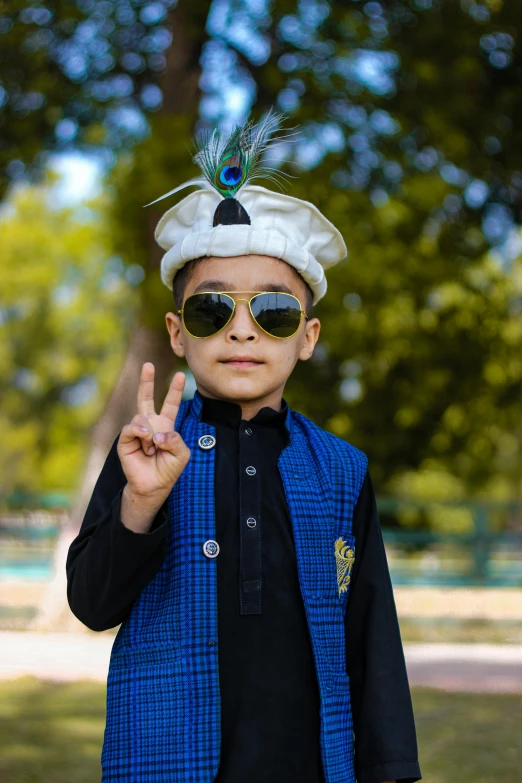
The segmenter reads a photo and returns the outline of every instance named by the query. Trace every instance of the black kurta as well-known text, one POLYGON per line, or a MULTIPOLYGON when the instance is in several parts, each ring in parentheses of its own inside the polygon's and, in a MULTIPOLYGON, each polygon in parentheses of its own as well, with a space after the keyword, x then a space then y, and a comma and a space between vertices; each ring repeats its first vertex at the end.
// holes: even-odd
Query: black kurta
MULTIPOLYGON (((203 397, 202 419, 216 427, 216 471, 215 490, 218 596, 218 648, 221 701, 221 762, 215 783, 324 783, 320 752, 319 695, 312 650, 299 583, 291 523, 277 460, 289 437, 285 425, 287 403, 283 400, 280 412, 265 406, 251 420, 241 420, 241 407, 232 402, 203 397), (248 613, 248 600, 240 609, 240 577, 247 580, 255 564, 241 541, 240 520, 261 532, 261 611, 248 613), (248 494, 239 479, 247 466, 255 467, 258 480, 254 494, 248 494)), ((371 478, 367 472, 354 513, 355 556, 345 620, 347 668, 350 678, 355 740, 355 766, 358 783, 378 783, 395 780, 412 783, 421 779, 413 711, 396 609, 371 478)), ((68 599, 72 612, 89 628, 100 631, 119 625, 128 614, 136 597, 160 569, 167 550, 168 508, 166 500, 147 534, 128 530, 120 520, 120 496, 126 481, 117 452, 116 437, 97 482, 77 538, 71 544, 67 560, 68 599), (87 594, 85 584, 98 585, 97 595, 87 594)))

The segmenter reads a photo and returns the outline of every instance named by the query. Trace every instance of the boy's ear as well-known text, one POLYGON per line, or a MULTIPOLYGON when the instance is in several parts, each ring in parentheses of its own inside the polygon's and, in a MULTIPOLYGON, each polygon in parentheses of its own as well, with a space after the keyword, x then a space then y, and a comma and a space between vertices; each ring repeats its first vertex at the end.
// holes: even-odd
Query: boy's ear
POLYGON ((306 325, 302 343, 298 358, 301 360, 306 360, 311 357, 319 336, 321 324, 317 317, 313 317, 306 322, 306 325))
POLYGON ((184 347, 182 341, 181 321, 180 317, 172 312, 168 312, 165 317, 166 321, 167 329, 169 333, 171 346, 175 354, 180 358, 185 357, 184 347))

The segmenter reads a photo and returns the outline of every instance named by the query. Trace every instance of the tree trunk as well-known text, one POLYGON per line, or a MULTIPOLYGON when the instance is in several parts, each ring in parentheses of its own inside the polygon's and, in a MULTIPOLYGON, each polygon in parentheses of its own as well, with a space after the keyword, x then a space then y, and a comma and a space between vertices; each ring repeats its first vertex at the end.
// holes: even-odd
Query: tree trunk
MULTIPOLYGON (((36 616, 29 625, 30 630, 89 631, 73 616, 67 601, 65 564, 70 545, 78 533, 95 484, 113 440, 121 429, 136 413, 136 398, 141 365, 147 360, 155 364, 155 393, 158 410, 163 401, 168 383, 174 371, 175 358, 170 346, 167 330, 161 331, 138 324, 132 335, 121 373, 104 412, 92 430, 89 455, 82 483, 68 523, 59 534, 53 558, 53 576, 44 594, 36 616)), ((159 81, 164 95, 163 112, 170 115, 180 114, 197 118, 200 96, 199 81, 201 73, 200 56, 206 37, 205 29, 209 5, 205 0, 193 0, 191 4, 178 3, 171 13, 171 26, 173 33, 173 42, 167 54, 165 71, 159 81)), ((147 266, 149 274, 158 274, 159 251, 152 238, 157 215, 151 209, 145 219, 150 255, 147 266)))

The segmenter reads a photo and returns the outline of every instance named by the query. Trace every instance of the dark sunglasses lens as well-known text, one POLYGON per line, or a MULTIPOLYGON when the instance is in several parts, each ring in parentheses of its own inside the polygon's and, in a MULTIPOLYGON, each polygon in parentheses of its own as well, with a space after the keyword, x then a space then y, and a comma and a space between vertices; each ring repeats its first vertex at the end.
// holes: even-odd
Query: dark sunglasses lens
POLYGON ((298 329, 301 316, 299 303, 294 297, 284 293, 264 293, 255 297, 251 303, 252 312, 257 322, 265 331, 274 336, 283 338, 292 336, 298 329))
POLYGON ((196 337, 207 337, 216 333, 225 326, 230 317, 233 307, 233 300, 229 297, 214 293, 202 293, 189 296, 184 304, 183 315, 185 326, 189 333, 196 337))

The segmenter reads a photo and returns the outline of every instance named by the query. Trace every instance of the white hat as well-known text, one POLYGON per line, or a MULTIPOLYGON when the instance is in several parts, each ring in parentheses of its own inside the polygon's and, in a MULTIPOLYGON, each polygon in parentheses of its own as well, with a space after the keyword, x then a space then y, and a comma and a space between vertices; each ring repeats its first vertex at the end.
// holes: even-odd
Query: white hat
POLYGON ((190 260, 203 256, 226 257, 240 255, 259 254, 279 258, 294 267, 312 289, 314 305, 325 295, 327 285, 324 271, 347 256, 347 249, 341 233, 312 203, 249 183, 256 176, 266 176, 274 181, 283 174, 274 170, 254 166, 259 153, 267 147, 266 137, 280 121, 269 114, 255 129, 251 123, 238 127, 226 141, 216 130, 193 159, 201 166, 206 179, 199 178, 182 184, 156 201, 190 185, 199 185, 201 189, 189 195, 166 212, 158 223, 154 235, 158 244, 166 251, 161 262, 161 280, 172 290, 174 274, 190 260), (255 134, 252 142, 249 134, 255 134))

